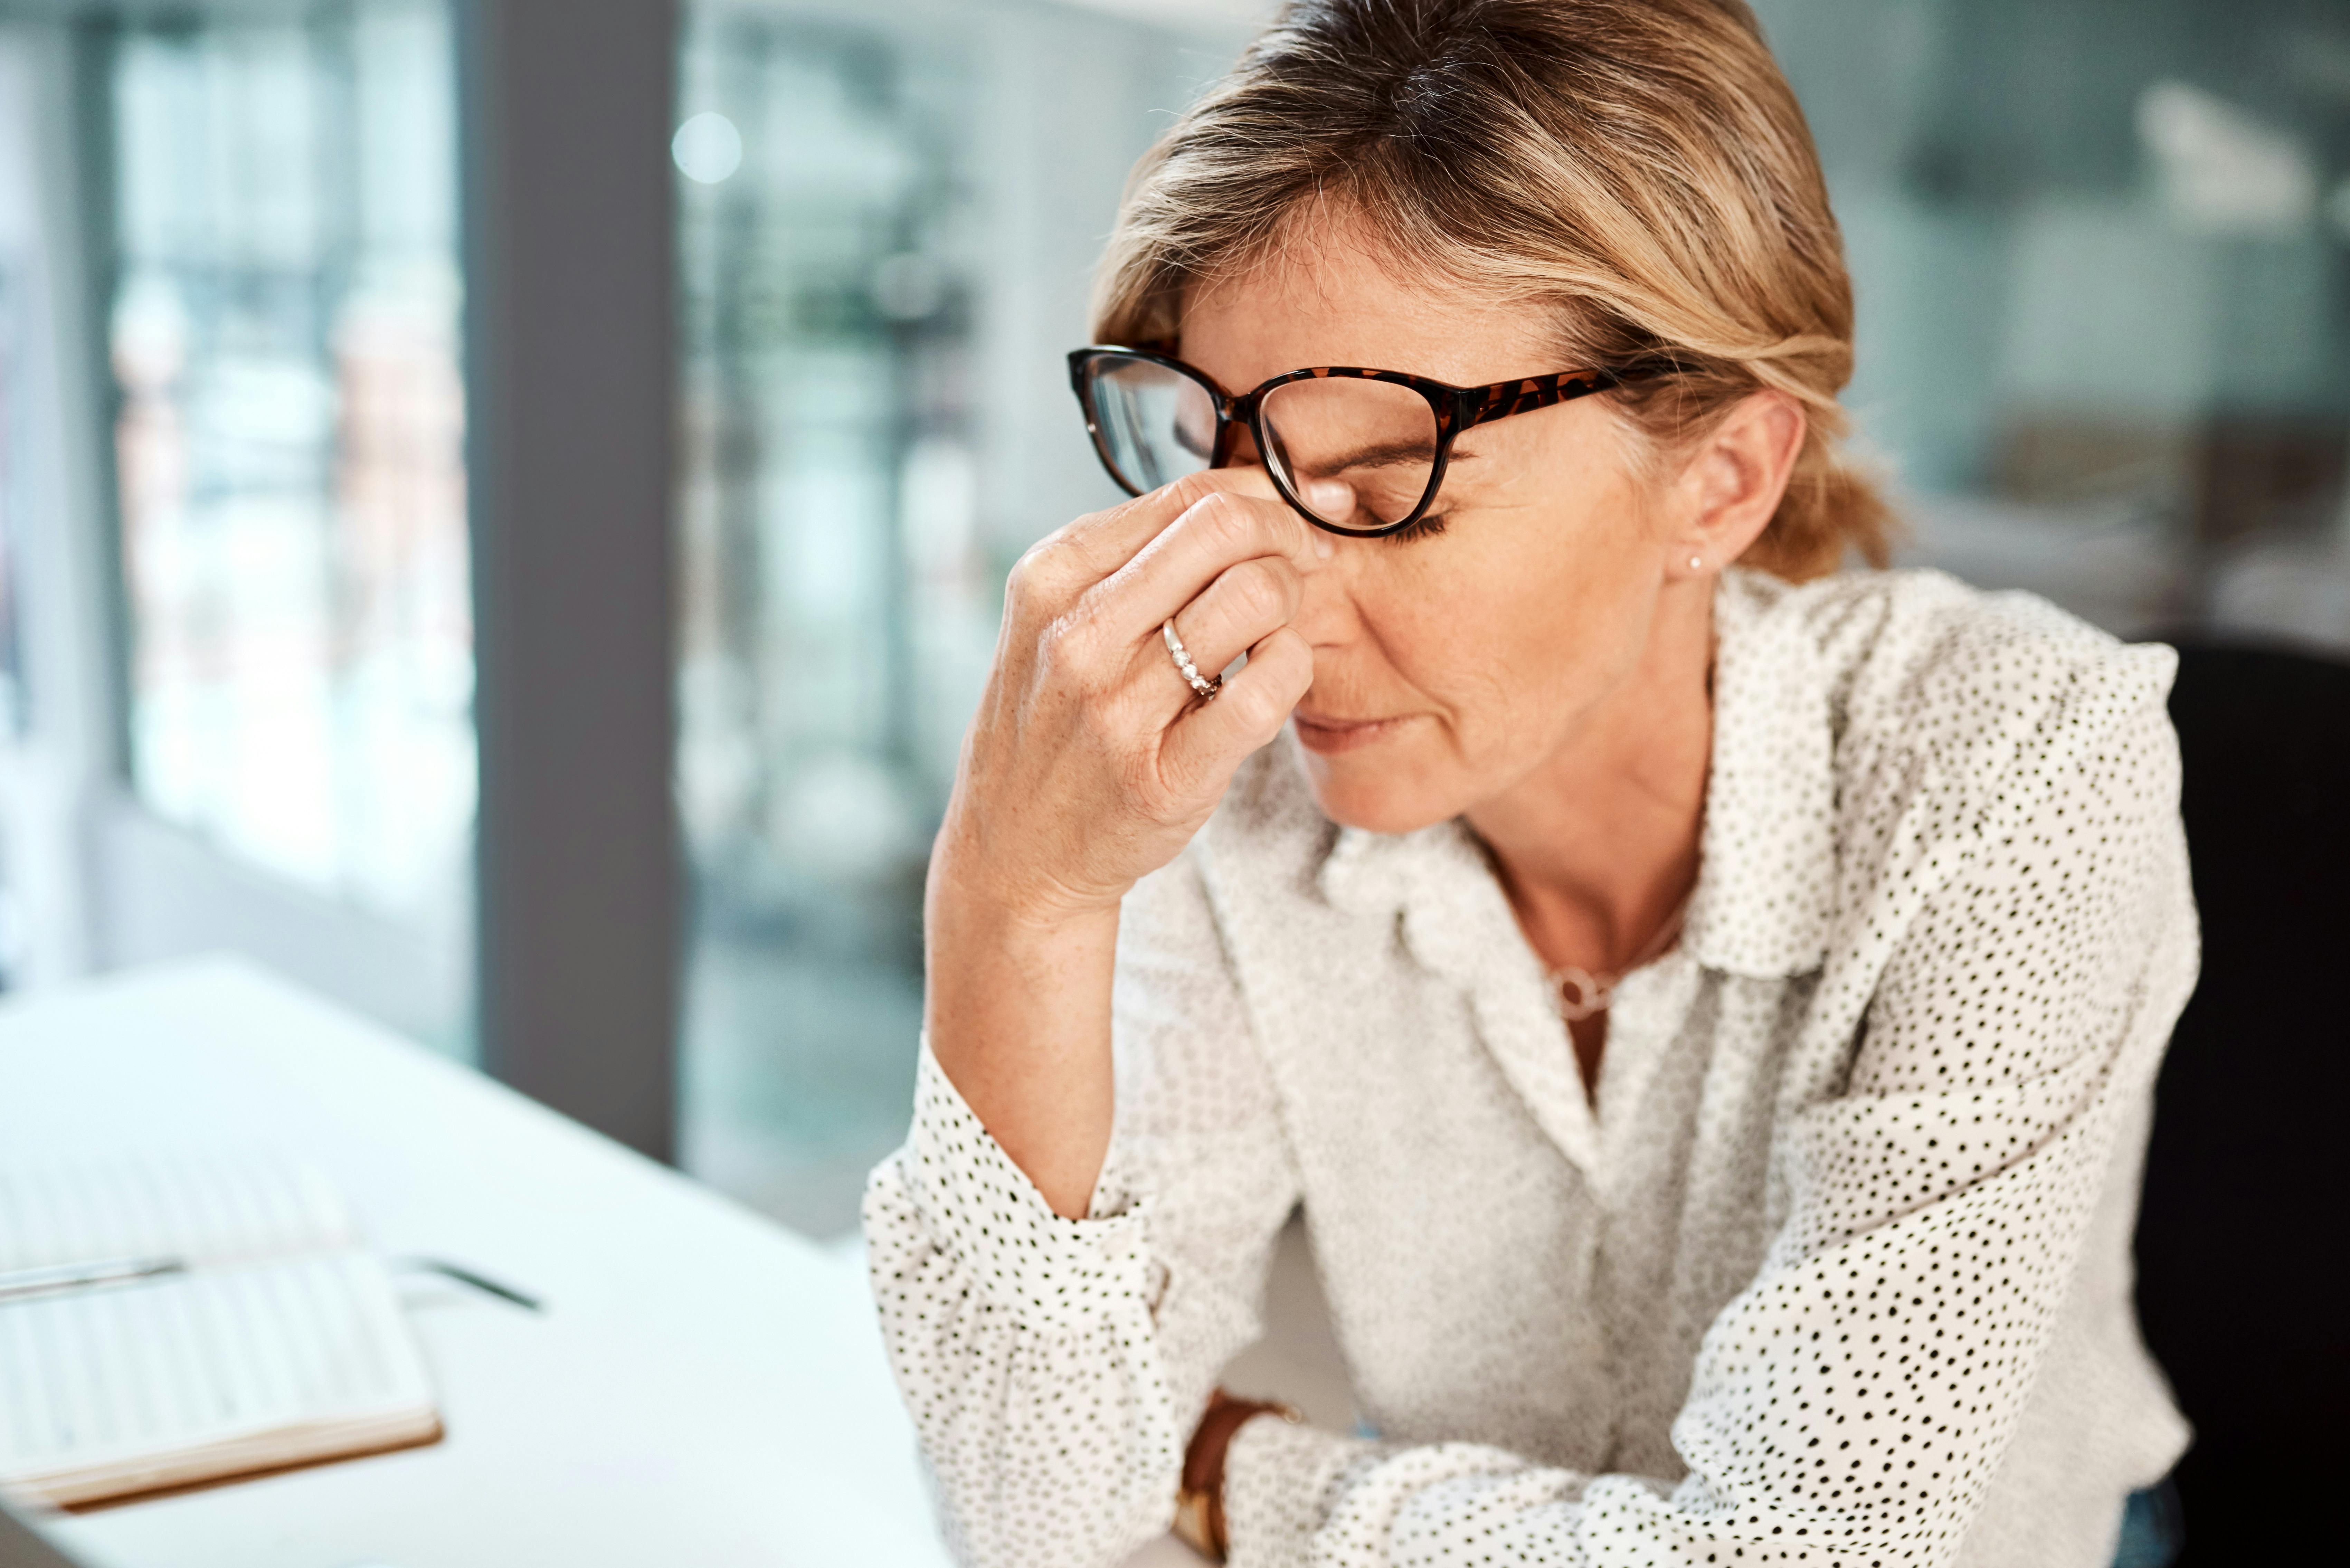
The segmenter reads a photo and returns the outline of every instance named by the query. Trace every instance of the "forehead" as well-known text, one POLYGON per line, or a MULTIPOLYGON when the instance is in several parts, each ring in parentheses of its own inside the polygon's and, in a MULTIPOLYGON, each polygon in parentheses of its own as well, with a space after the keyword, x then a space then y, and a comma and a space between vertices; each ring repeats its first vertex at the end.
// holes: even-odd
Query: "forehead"
POLYGON ((1457 283, 1426 277, 1342 222, 1284 224, 1284 234, 1265 254, 1196 288, 1185 303, 1181 322, 1181 356, 1236 393, 1279 374, 1305 367, 1345 366, 1406 371, 1468 387, 1560 370, 1557 324, 1549 309, 1481 297, 1457 283))

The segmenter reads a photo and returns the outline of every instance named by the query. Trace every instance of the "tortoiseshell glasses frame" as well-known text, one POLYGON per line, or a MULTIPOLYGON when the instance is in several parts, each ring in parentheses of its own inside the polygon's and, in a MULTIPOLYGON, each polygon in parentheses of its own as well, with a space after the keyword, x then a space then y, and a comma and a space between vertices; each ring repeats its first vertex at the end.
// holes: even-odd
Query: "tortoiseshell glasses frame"
POLYGON ((1329 522, 1316 514, 1294 490, 1277 462, 1265 465, 1283 499, 1315 527, 1347 537, 1380 537, 1402 532, 1425 517, 1440 490, 1454 441, 1462 431, 1492 421, 1613 389, 1628 382, 1672 373, 1671 364, 1656 363, 1619 369, 1584 369, 1466 388, 1405 372, 1354 367, 1322 367, 1298 369, 1269 379, 1246 393, 1231 394, 1203 371, 1170 355, 1146 348, 1096 344, 1073 350, 1067 355, 1071 380, 1097 456, 1112 478, 1130 494, 1141 495, 1149 487, 1125 473, 1109 447, 1095 397, 1097 367, 1111 358, 1147 362, 1187 378, 1206 391, 1215 409, 1215 431, 1207 467, 1221 468, 1232 462, 1239 430, 1247 429, 1260 454, 1273 450, 1260 415, 1264 399, 1281 388, 1309 379, 1350 379, 1388 383, 1408 389, 1426 400, 1435 420, 1435 445, 1426 489, 1408 514, 1376 528, 1354 528, 1329 522))

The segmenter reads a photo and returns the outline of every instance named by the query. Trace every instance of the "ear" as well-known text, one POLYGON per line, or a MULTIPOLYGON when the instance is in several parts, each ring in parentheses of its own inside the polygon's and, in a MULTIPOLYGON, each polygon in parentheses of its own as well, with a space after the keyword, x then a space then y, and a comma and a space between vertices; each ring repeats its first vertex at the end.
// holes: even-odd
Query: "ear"
POLYGON ((1753 392, 1733 406, 1690 454, 1676 483, 1679 524, 1669 543, 1668 578, 1711 576, 1743 553, 1774 515, 1805 438, 1808 420, 1798 400, 1777 389, 1753 392))

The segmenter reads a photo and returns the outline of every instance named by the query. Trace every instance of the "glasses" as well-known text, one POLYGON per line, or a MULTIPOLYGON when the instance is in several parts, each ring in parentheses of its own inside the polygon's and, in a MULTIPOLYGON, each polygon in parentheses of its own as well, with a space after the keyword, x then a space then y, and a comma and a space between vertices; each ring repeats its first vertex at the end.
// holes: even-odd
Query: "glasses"
POLYGON ((1467 388, 1397 371, 1331 367, 1293 370, 1235 398, 1203 372, 1172 357, 1140 349, 1097 345, 1069 354, 1072 382, 1097 453, 1114 481, 1137 496, 1189 474, 1232 462, 1237 431, 1245 427, 1283 498, 1318 528, 1352 536, 1392 535, 1422 519, 1436 499, 1456 437, 1466 429, 1614 389, 1627 382, 1666 373, 1669 367, 1577 370, 1467 388))

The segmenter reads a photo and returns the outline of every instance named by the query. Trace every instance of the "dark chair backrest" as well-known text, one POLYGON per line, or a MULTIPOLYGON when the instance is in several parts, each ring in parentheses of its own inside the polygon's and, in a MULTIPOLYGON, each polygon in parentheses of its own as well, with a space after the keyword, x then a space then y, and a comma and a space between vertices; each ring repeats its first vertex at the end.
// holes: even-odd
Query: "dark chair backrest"
POLYGON ((2183 752, 2185 818, 2204 940, 2201 981, 2178 1027, 2161 1074, 2137 1242, 2138 1308, 2146 1336, 2199 1435, 2178 1473, 2190 1564, 2297 1561, 2342 1480, 2344 1415, 2350 1409, 2350 664, 2282 649, 2184 642, 2170 709, 2183 752))

